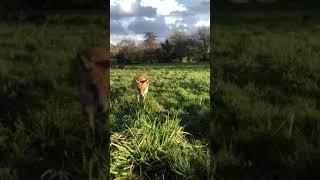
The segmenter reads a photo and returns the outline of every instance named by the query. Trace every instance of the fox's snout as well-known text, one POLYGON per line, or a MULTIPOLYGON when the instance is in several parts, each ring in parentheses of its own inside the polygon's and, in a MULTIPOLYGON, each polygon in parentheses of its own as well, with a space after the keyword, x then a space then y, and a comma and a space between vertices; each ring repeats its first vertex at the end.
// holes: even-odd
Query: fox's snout
POLYGON ((145 92, 144 91, 146 90, 142 89, 139 89, 139 93, 140 91, 139 95, 143 97, 145 96, 145 92))
POLYGON ((135 93, 137 96, 144 97, 145 95, 144 90, 137 88, 135 89, 135 93))

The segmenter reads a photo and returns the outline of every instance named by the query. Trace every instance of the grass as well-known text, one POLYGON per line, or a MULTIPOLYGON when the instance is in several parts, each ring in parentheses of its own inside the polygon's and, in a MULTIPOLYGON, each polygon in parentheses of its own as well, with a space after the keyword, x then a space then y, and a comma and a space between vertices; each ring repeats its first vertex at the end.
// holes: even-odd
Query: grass
POLYGON ((213 97, 214 109, 212 116, 211 126, 212 162, 213 172, 216 179, 234 179, 240 176, 246 179, 319 179, 320 175, 316 169, 319 165, 320 140, 320 86, 320 55, 318 51, 320 44, 317 40, 320 36, 319 29, 318 14, 310 14, 304 19, 302 12, 280 14, 274 13, 259 15, 259 13, 250 12, 251 16, 245 16, 240 13, 236 16, 229 16, 225 13, 217 16, 215 30, 213 51, 215 55, 215 65, 212 70, 213 97))
POLYGON ((0 179, 41 179, 79 179, 102 178, 105 173, 104 165, 100 165, 97 157, 100 152, 96 152, 91 143, 85 141, 86 122, 82 117, 77 97, 77 92, 70 84, 69 71, 70 65, 79 49, 89 46, 104 46, 106 39, 100 37, 108 37, 103 25, 104 16, 87 16, 85 23, 69 21, 74 16, 50 15, 48 26, 36 26, 30 23, 0 23, 0 30, 0 65, 0 95, 1 99, 0 126, 0 179))
MULTIPOLYGON (((109 37, 104 28, 105 17, 92 15, 85 16, 50 14, 47 26, 36 26, 30 23, 0 23, 0 107, 0 179, 106 179, 107 165, 100 158, 105 155, 104 149, 99 149, 86 140, 87 123, 82 117, 78 100, 78 91, 70 84, 69 68, 78 50, 91 46, 104 46, 109 37)), ((119 68, 113 67, 111 71, 112 89, 112 111, 111 115, 112 133, 111 169, 113 178, 167 177, 172 178, 191 178, 201 175, 205 176, 208 162, 208 152, 206 140, 209 130, 202 113, 208 111, 209 71, 209 65, 176 65, 136 66, 130 67, 126 70, 119 68), (140 73, 147 73, 151 81, 151 85, 144 109, 136 106, 130 84, 133 76, 140 73)))
POLYGON ((204 114, 208 111, 209 105, 209 69, 208 64, 202 64, 184 65, 186 64, 174 65, 167 64, 165 65, 155 65, 145 66, 141 65, 133 66, 127 66, 119 68, 112 68, 111 73, 111 105, 112 109, 111 116, 112 132, 113 130, 111 153, 111 171, 115 178, 151 178, 158 179, 207 177, 208 157, 209 157, 206 140, 209 131, 207 122, 205 122, 204 114), (150 86, 145 105, 138 105, 131 87, 131 82, 134 76, 141 74, 145 74, 149 78, 150 86))

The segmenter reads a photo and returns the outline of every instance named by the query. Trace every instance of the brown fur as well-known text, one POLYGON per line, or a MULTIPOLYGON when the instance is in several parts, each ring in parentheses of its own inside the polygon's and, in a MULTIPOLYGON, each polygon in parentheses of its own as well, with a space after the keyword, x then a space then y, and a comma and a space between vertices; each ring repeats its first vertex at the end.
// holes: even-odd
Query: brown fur
POLYGON ((143 102, 145 101, 145 97, 148 91, 149 84, 149 80, 144 76, 142 75, 138 75, 140 76, 136 76, 132 81, 132 87, 135 92, 136 97, 138 102, 143 102))
POLYGON ((75 79, 78 84, 80 92, 80 102, 82 106, 82 110, 89 122, 90 126, 94 133, 96 121, 96 115, 107 112, 109 99, 108 100, 110 86, 109 81, 110 59, 109 52, 107 48, 97 47, 88 48, 78 53, 75 63, 74 76, 75 79))

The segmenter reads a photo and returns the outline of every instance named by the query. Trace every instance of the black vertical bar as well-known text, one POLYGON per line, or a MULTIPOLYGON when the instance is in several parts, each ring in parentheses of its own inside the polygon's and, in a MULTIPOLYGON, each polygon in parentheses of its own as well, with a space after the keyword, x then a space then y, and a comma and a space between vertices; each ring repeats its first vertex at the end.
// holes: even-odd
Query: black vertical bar
POLYGON ((110 0, 107 0, 106 3, 107 4, 106 7, 106 22, 107 40, 106 44, 107 54, 107 58, 110 60, 106 63, 108 63, 107 74, 107 94, 108 92, 107 101, 108 101, 107 104, 108 108, 106 115, 106 138, 106 157, 107 171, 106 175, 107 179, 110 179, 110 138, 111 134, 110 121, 110 94, 111 90, 110 83, 110 70, 111 66, 110 59, 110 0))
POLYGON ((215 29, 214 22, 214 5, 213 0, 211 0, 210 3, 210 104, 209 123, 210 129, 209 144, 210 156, 209 180, 214 179, 214 167, 213 144, 212 146, 213 138, 213 132, 212 134, 213 128, 212 129, 213 122, 214 102, 214 90, 216 87, 216 82, 214 69, 215 61, 213 52, 214 42, 214 27, 215 29))

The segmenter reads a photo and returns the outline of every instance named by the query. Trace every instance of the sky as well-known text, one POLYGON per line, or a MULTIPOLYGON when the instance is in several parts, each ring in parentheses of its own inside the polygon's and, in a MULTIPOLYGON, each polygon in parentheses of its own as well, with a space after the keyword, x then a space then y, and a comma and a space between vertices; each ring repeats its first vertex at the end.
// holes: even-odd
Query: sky
POLYGON ((158 36, 156 41, 163 41, 170 36, 171 33, 175 30, 182 30, 192 34, 200 26, 210 26, 210 0, 110 0, 110 10, 111 17, 110 22, 111 36, 110 40, 112 44, 116 44, 125 38, 131 38, 139 43, 143 42, 145 32, 153 32, 158 36))

